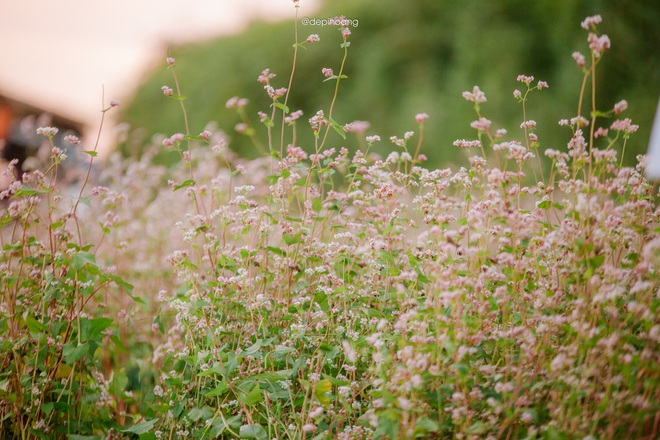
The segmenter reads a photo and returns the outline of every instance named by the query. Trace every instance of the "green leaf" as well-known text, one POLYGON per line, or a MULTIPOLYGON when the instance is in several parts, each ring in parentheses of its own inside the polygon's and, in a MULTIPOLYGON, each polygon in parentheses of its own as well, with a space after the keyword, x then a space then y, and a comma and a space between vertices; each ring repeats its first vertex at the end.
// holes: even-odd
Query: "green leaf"
POLYGON ((539 202, 537 205, 537 207, 544 210, 548 209, 551 205, 551 201, 549 200, 544 200, 546 201, 539 202))
POLYGON ((4 422, 5 420, 12 419, 15 415, 13 411, 10 411, 1 418, 3 419, 0 419, 0 422, 4 422))
POLYGON ((337 386, 344 386, 349 384, 349 380, 341 380, 331 376, 324 373, 323 375, 324 379, 329 381, 332 385, 337 386))
POLYGON ((344 139, 346 139, 346 134, 341 126, 335 121, 331 118, 330 119, 330 123, 333 129, 344 139))
POLYGON ((605 260, 605 256, 603 255, 599 255, 589 259, 589 261, 590 265, 594 268, 599 268, 603 264, 605 260))
POLYGON ((205 396, 208 397, 220 397, 227 393, 229 389, 228 385, 226 381, 227 380, 223 380, 212 390, 206 393, 205 396))
POLYGON ((193 140, 204 141, 208 141, 208 139, 206 139, 200 136, 194 135, 184 135, 183 139, 186 140, 193 140))
POLYGON ((54 408, 54 402, 47 402, 49 403, 44 403, 41 407, 41 409, 47 417, 50 414, 54 408))
POLYGON ((466 432, 469 434, 483 434, 487 432, 488 430, 488 426, 482 422, 478 421, 470 426, 467 430, 466 432))
POLYGON ((330 398, 329 393, 332 388, 332 382, 328 379, 321 379, 316 385, 315 391, 314 395, 319 402, 324 405, 330 405, 330 398))
POLYGON ((421 431, 420 433, 438 432, 440 429, 440 424, 436 421, 434 421, 428 418, 422 418, 417 420, 415 424, 415 432, 421 431))
POLYGON ((240 428, 239 434, 241 438, 247 438, 265 440, 269 437, 268 436, 266 430, 259 424, 254 424, 252 425, 242 425, 240 428))
POLYGON ((75 345, 74 343, 64 344, 62 353, 64 360, 67 365, 71 365, 88 354, 89 350, 89 345, 87 344, 75 345))
POLYGON ((238 401, 246 405, 251 406, 262 401, 263 399, 262 393, 259 385, 255 385, 249 393, 245 394, 238 394, 238 401))
POLYGON ((111 326, 113 322, 113 318, 95 318, 90 321, 90 326, 89 335, 87 339, 93 339, 101 335, 101 332, 111 326))
POLYGON ((48 328, 40 322, 38 321, 33 317, 29 315, 25 318, 25 319, 28 330, 33 334, 37 334, 42 332, 46 332, 48 328))
POLYGON ((178 185, 175 187, 174 187, 173 191, 176 191, 183 188, 195 185, 195 181, 191 179, 189 179, 178 185))
POLYGON ((289 246, 302 242, 301 235, 300 233, 297 234, 293 236, 285 233, 282 238, 285 243, 289 246))
POLYGON ((322 199, 317 197, 318 198, 314 198, 312 202, 312 207, 314 211, 314 212, 318 213, 321 211, 323 202, 322 199))
POLYGON ((204 438, 218 438, 226 430, 224 429, 237 430, 241 426, 242 418, 241 414, 230 418, 226 420, 221 417, 216 418, 212 424, 213 428, 210 432, 208 437, 204 438))
POLYGON ((262 339, 258 339, 252 346, 247 349, 242 351, 241 356, 251 356, 255 357, 254 355, 258 353, 262 345, 263 340, 262 339))
POLYGON ((398 438, 399 424, 399 416, 396 410, 390 408, 383 413, 379 415, 378 420, 378 425, 376 430, 374 434, 377 438, 383 435, 387 435, 390 439, 394 439, 398 438))
POLYGON ((32 188, 23 187, 19 189, 13 194, 14 199, 22 196, 31 195, 35 195, 44 194, 52 192, 52 190, 51 190, 36 189, 32 188))
POLYGON ((278 255, 282 256, 286 256, 286 252, 276 247, 271 246, 267 246, 266 249, 278 255))
POLYGON ((251 377, 255 380, 269 382, 274 382, 282 380, 290 376, 285 375, 280 372, 273 372, 268 371, 251 377))
POLYGON ((158 421, 158 419, 155 419, 136 424, 131 427, 121 431, 122 432, 138 434, 138 435, 147 433, 153 429, 155 425, 158 421))
POLYGON ((223 376, 225 373, 225 369, 218 363, 213 366, 213 367, 201 372, 197 374, 197 376, 202 377, 212 376, 217 374, 223 376))
POLYGON ((87 265, 91 266, 98 269, 97 263, 93 254, 86 252, 77 252, 71 260, 71 266, 74 270, 78 271, 87 265))
POLYGON ((451 365, 451 368, 456 370, 461 376, 465 376, 468 372, 469 370, 467 365, 462 363, 456 363, 451 365))
POLYGON ((274 106, 282 110, 287 114, 290 112, 289 107, 284 104, 278 102, 274 102, 273 105, 274 106))
POLYGON ((214 413, 214 410, 208 406, 205 406, 201 408, 193 408, 188 412, 187 417, 191 421, 195 422, 199 420, 207 420, 213 417, 214 413))
POLYGON ((131 284, 125 281, 120 277, 114 274, 107 274, 107 277, 111 280, 118 286, 124 289, 127 294, 136 302, 141 304, 145 304, 142 299, 133 295, 133 290, 134 286, 131 284))
POLYGON ((85 153, 92 157, 95 157, 99 154, 95 151, 91 150, 85 150, 84 153, 85 153))

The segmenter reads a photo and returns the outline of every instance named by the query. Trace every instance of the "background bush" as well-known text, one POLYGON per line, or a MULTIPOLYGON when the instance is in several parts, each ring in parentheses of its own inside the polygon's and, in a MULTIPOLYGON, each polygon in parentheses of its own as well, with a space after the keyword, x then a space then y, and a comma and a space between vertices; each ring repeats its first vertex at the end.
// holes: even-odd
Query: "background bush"
MULTIPOLYGON (((660 39, 660 8, 656 2, 603 0, 598 2, 541 0, 530 3, 522 0, 478 1, 455 1, 422 0, 409 3, 392 0, 371 0, 356 2, 341 0, 326 3, 314 16, 322 18, 340 15, 360 20, 352 36, 353 45, 346 71, 349 78, 343 85, 336 113, 341 115, 340 124, 367 118, 372 126, 370 132, 388 138, 414 128, 408 123, 414 114, 424 111, 433 117, 426 126, 428 142, 426 152, 434 166, 457 161, 456 149, 449 148, 454 139, 470 137, 472 130, 463 122, 472 116, 457 91, 470 90, 476 83, 487 93, 489 101, 484 107, 498 110, 492 116, 494 123, 512 130, 520 112, 511 96, 516 76, 521 72, 545 79, 551 86, 546 103, 532 110, 531 119, 555 121, 575 116, 580 77, 575 76, 575 64, 570 54, 581 47, 584 37, 578 25, 584 17, 598 12, 605 18, 615 48, 603 61, 602 77, 597 79, 597 93, 600 107, 609 107, 625 97, 630 104, 630 117, 641 126, 639 134, 630 144, 628 159, 645 152, 660 90, 660 60, 655 46, 660 39)), ((238 135, 230 128, 240 121, 235 112, 225 109, 225 102, 234 95, 249 98, 252 104, 247 110, 253 121, 257 120, 256 112, 269 102, 255 82, 261 71, 267 67, 279 75, 273 82, 279 87, 285 87, 291 68, 292 47, 287 42, 294 39, 291 23, 270 24, 256 23, 242 34, 218 39, 207 43, 170 49, 170 54, 180 61, 179 75, 187 87, 186 96, 194 131, 201 131, 209 121, 217 121, 232 137, 231 148, 251 158, 258 154, 248 138, 238 135)), ((300 39, 317 32, 325 49, 300 51, 296 76, 300 80, 292 90, 289 105, 292 110, 301 108, 307 120, 331 97, 332 86, 322 83, 321 67, 339 68, 341 53, 333 50, 335 27, 300 26, 300 39)), ((175 106, 164 106, 160 86, 172 83, 166 72, 156 71, 149 75, 123 116, 136 128, 144 128, 147 135, 183 131, 182 120, 175 106)), ((537 132, 544 148, 557 148, 564 143, 563 132, 556 125, 546 124, 537 132)), ((332 145, 354 148, 356 144, 331 134, 332 145)), ((310 152, 313 140, 309 133, 301 133, 300 144, 310 152)), ((140 144, 124 144, 124 154, 139 154, 140 144)))

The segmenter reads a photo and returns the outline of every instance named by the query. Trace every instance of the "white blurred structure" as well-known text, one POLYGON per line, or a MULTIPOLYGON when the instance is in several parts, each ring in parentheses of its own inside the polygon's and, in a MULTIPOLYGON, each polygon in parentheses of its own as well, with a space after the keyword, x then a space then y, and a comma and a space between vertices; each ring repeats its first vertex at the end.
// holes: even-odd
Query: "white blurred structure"
POLYGON ((648 155, 649 163, 645 173, 649 179, 660 179, 660 99, 656 113, 649 143, 648 155))

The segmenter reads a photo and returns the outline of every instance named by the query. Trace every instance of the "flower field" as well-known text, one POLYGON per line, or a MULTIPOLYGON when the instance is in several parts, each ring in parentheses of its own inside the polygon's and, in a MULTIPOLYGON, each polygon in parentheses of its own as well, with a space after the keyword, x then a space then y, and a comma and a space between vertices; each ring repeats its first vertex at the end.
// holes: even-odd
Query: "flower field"
MULTIPOLYGON (((319 66, 318 79, 295 77, 298 50, 325 50, 317 35, 296 36, 290 76, 267 69, 256 79, 272 105, 259 109, 237 96, 226 103, 243 118, 236 131, 253 139, 262 156, 250 161, 231 151, 231 141, 220 132, 176 133, 161 137, 138 160, 115 156, 96 169, 96 148, 69 136, 64 145, 55 145, 56 127, 39 129, 53 154, 44 169, 26 173, 2 193, 0 228, 0 437, 10 439, 371 439, 652 439, 660 437, 660 211, 656 210, 657 188, 644 177, 645 157, 639 156, 635 167, 623 167, 626 144, 635 141, 636 126, 623 115, 628 103, 600 103, 592 91, 605 74, 596 69, 612 45, 598 16, 585 18, 586 53, 574 52, 575 74, 585 77, 576 104, 559 123, 566 132, 566 145, 549 148, 537 133, 537 125, 558 123, 530 119, 534 106, 543 106, 543 89, 558 86, 521 74, 511 100, 520 107, 520 127, 499 127, 485 91, 476 86, 462 95, 475 112, 474 137, 439 146, 423 136, 434 115, 410 115, 410 131, 392 136, 371 132, 364 121, 347 122, 334 112, 350 61, 351 28, 341 25, 333 43, 344 54, 340 66, 319 66), (297 81, 315 81, 335 93, 313 116, 289 108, 288 93, 297 81), (57 176, 69 148, 77 148, 89 155, 89 169, 76 187, 62 185, 57 176), (439 169, 425 168, 425 148, 463 149, 465 162, 439 169), (297 145, 297 131, 313 130, 315 145, 297 145), (154 159, 164 152, 177 159, 171 166, 154 159), (374 154, 373 147, 387 142, 389 155, 374 154), (341 134, 343 144, 328 140, 329 133, 341 134)), ((188 127, 185 92, 176 75, 176 59, 165 60, 173 81, 162 88, 165 105, 179 106, 188 127)))

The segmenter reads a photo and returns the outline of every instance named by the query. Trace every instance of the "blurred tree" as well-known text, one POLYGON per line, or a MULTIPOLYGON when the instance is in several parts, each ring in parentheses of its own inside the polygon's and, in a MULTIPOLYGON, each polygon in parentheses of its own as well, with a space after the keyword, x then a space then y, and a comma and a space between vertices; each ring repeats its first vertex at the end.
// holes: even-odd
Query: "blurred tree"
MULTIPOLYGON (((460 151, 451 145, 456 138, 475 138, 476 132, 468 125, 475 117, 472 107, 460 95, 478 84, 489 99, 482 107, 482 114, 493 121, 494 127, 508 128, 510 138, 521 138, 522 109, 512 96, 518 74, 532 75, 549 83, 550 89, 532 95, 528 105, 528 118, 539 122, 538 132, 542 148, 563 148, 571 132, 557 125, 558 119, 575 117, 582 74, 570 54, 576 50, 588 55, 587 32, 580 28, 582 18, 600 13, 604 19, 598 30, 611 36, 612 46, 597 69, 598 109, 607 111, 620 99, 627 99, 631 107, 625 115, 641 126, 627 147, 627 162, 645 151, 660 89, 660 58, 656 50, 660 39, 660 5, 655 1, 625 0, 576 1, 572 0, 495 0, 417 0, 409 3, 398 0, 328 1, 316 18, 343 16, 360 21, 352 30, 346 72, 349 78, 341 83, 334 116, 340 124, 363 119, 372 123, 367 134, 379 134, 383 140, 377 148, 384 153, 397 148, 386 139, 417 128, 414 117, 418 112, 428 112, 424 150, 434 166, 457 159, 460 151)), ((292 22, 273 24, 256 23, 241 35, 220 38, 208 43, 172 49, 170 55, 174 57, 194 135, 212 120, 232 136, 231 148, 251 157, 256 154, 248 138, 234 133, 232 128, 239 120, 235 112, 225 108, 225 101, 235 95, 251 99, 248 112, 258 127, 257 110, 267 111, 270 102, 256 78, 265 67, 278 74, 272 84, 285 88, 290 74, 294 39, 292 22)), ((327 113, 335 83, 323 82, 322 67, 329 67, 338 72, 342 56, 340 35, 336 27, 304 26, 299 22, 299 41, 316 32, 322 40, 300 51, 288 107, 305 111, 299 125, 299 144, 311 151, 314 141, 306 120, 321 108, 327 113)), ((160 86, 173 83, 165 67, 149 75, 123 115, 134 127, 145 127, 147 134, 183 132, 183 120, 179 106, 163 97, 160 86)), ((332 132, 328 146, 357 146, 355 136, 344 140, 332 132)), ((588 116, 589 108, 585 105, 581 114, 588 116)))

